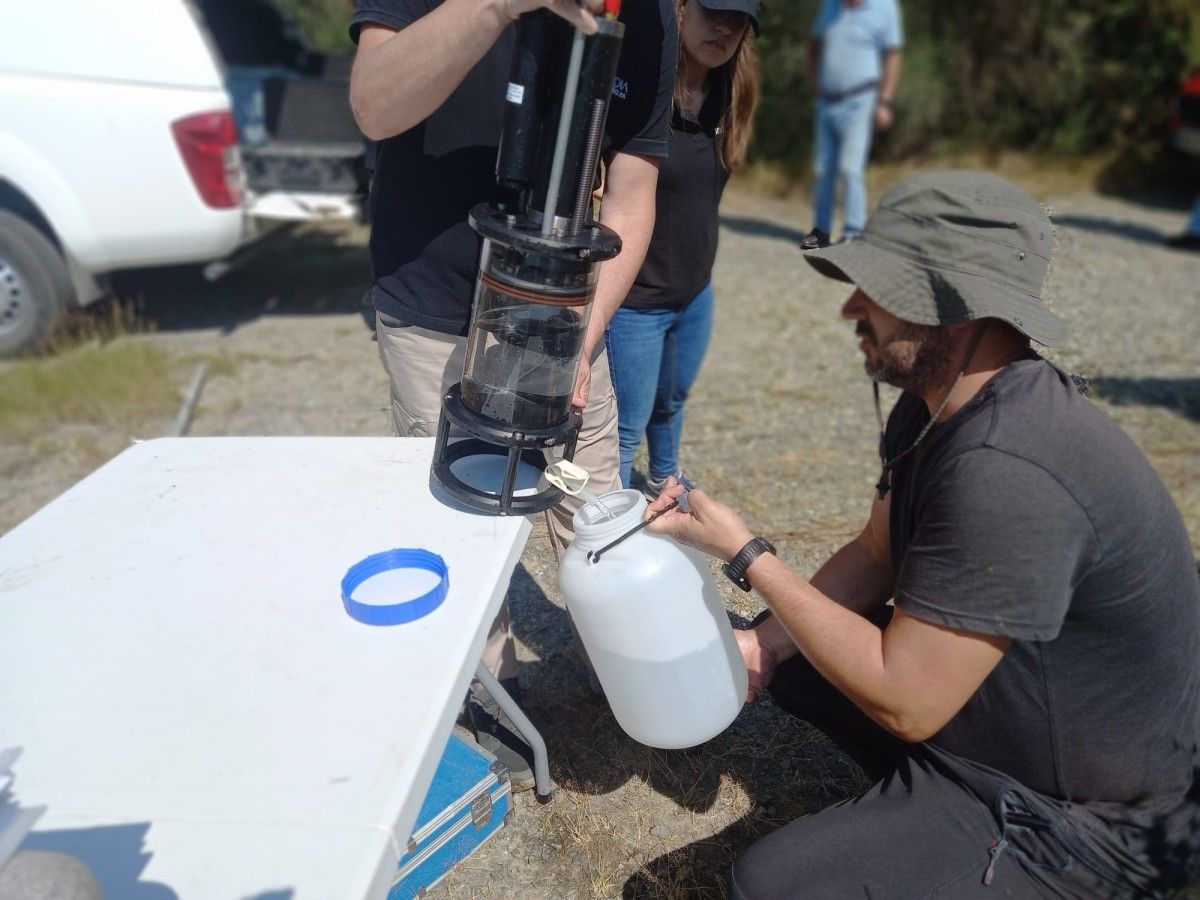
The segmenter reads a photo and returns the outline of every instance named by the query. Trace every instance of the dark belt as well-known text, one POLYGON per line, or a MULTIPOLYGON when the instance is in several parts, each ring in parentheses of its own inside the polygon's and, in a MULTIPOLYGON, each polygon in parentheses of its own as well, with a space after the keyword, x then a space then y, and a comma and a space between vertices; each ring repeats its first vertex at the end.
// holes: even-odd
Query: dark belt
POLYGON ((820 97, 827 101, 836 102, 865 92, 874 90, 878 87, 880 82, 876 79, 859 85, 845 91, 839 92, 821 92, 820 97))

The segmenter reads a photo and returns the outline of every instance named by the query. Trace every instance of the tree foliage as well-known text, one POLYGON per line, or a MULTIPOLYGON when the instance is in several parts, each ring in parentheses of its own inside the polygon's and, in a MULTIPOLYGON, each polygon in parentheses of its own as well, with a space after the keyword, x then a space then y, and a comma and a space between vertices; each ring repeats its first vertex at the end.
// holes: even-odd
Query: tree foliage
MULTIPOLYGON (((895 128, 877 141, 876 152, 890 159, 937 151, 947 145, 1054 152, 1070 155, 1154 144, 1163 129, 1167 102, 1191 55, 1200 52, 1200 9, 1190 0, 901 0, 907 38, 895 128)), ((813 87, 806 78, 807 37, 820 0, 764 0, 760 47, 763 72, 763 92, 756 123, 753 157, 798 168, 807 164, 811 148, 813 87)), ((354 0, 277 0, 302 26, 319 49, 344 51, 350 49, 346 27, 354 0)))
MULTIPOLYGON (((906 46, 895 129, 878 142, 880 154, 893 158, 934 151, 947 144, 1082 154, 1156 141, 1163 128, 1167 103, 1193 51, 1191 29, 1198 12, 1190 0, 903 0, 906 46)), ((761 44, 764 72, 764 93, 755 152, 761 158, 792 163, 806 162, 810 148, 812 88, 805 76, 806 39, 819 0, 767 0, 761 44)))

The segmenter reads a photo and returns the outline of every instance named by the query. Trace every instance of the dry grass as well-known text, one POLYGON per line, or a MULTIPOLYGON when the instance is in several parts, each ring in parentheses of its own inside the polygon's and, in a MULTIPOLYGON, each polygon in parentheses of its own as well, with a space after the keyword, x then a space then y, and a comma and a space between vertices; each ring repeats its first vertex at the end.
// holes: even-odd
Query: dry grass
POLYGON ((178 399, 168 356, 156 347, 134 340, 121 340, 107 344, 89 343, 53 357, 34 358, 17 361, 0 369, 0 431, 7 440, 28 441, 62 422, 124 432, 137 425, 170 411, 178 399))
MULTIPOLYGON (((1056 158, 1009 151, 987 153, 974 150, 939 154, 935 161, 918 157, 900 162, 872 163, 867 172, 868 190, 874 198, 903 177, 933 168, 946 169, 985 169, 1010 178, 1038 197, 1072 193, 1093 188, 1113 156, 1100 154, 1084 158, 1056 158)), ((795 173, 773 163, 753 162, 735 175, 731 182, 737 190, 787 199, 806 198, 811 190, 811 176, 807 173, 795 173)))
POLYGON ((153 338, 153 328, 139 316, 137 304, 105 301, 70 315, 50 346, 38 354, 0 362, 0 491, 8 509, 0 533, 45 503, 64 488, 120 452, 134 439, 162 436, 171 430, 188 378, 198 361, 208 362, 211 376, 233 377, 239 360, 228 354, 174 356, 153 338), (48 478, 41 462, 54 457, 57 475, 48 478))

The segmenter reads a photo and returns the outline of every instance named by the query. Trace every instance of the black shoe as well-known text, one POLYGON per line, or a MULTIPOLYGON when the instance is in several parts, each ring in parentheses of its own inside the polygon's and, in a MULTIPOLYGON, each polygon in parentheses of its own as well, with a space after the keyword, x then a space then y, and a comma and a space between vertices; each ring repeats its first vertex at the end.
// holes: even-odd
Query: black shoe
POLYGON ((1165 243, 1170 248, 1195 251, 1200 251, 1200 235, 1189 232, 1186 232, 1167 239, 1165 243))
POLYGON ((802 239, 799 244, 800 249, 804 251, 820 249, 830 245, 829 234, 819 229, 814 228, 811 232, 802 239))
POLYGON ((529 790, 535 786, 535 778, 533 770, 533 751, 518 734, 514 725, 501 711, 494 715, 486 710, 483 704, 472 694, 466 702, 465 723, 474 735, 476 742, 491 753, 506 767, 514 794, 529 790))

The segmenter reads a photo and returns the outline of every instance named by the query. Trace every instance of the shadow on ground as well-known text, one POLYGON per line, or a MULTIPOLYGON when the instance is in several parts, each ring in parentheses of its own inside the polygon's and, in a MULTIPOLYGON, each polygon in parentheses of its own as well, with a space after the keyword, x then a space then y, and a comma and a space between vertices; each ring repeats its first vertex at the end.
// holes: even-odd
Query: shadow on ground
POLYGON ((370 266, 363 236, 344 228, 303 229, 270 238, 255 248, 245 262, 214 282, 204 280, 201 266, 171 267, 122 272, 113 278, 113 293, 118 303, 131 306, 137 317, 153 330, 168 332, 215 328, 227 333, 261 317, 275 315, 319 315, 360 313, 371 329, 375 323, 367 296, 370 266))
POLYGON ((1155 378, 1099 377, 1089 380, 1090 386, 1096 395, 1115 405, 1131 405, 1156 406, 1171 410, 1192 421, 1200 421, 1200 378, 1155 378))
POLYGON ((766 220, 740 216, 720 215, 719 220, 720 226, 736 233, 752 237, 761 237, 796 244, 805 236, 807 232, 785 226, 766 220))
MULTIPOLYGON (((1163 245, 1167 238, 1172 236, 1176 232, 1165 233, 1155 228, 1136 222, 1097 216, 1065 214, 1053 216, 1053 220, 1056 226, 1110 235, 1137 242, 1155 245, 1163 245)), ((1183 222, 1181 221, 1179 230, 1182 230, 1183 222)))

